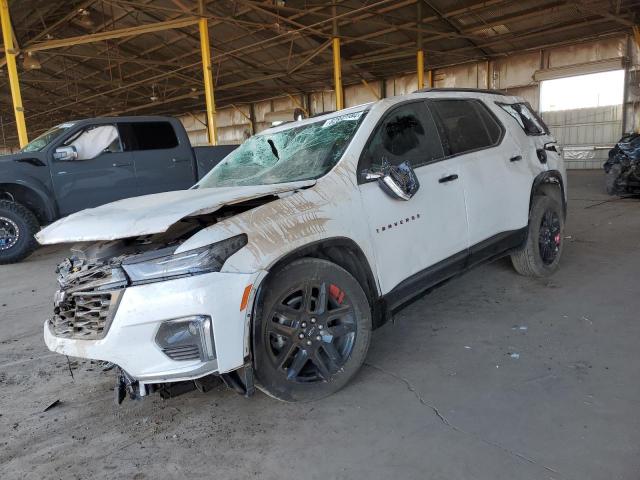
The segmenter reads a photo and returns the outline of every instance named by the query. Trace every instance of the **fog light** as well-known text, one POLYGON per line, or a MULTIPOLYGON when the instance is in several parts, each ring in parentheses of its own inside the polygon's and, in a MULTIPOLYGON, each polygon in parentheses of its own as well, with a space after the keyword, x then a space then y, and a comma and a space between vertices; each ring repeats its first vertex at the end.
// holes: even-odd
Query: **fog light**
POLYGON ((161 323, 155 337, 155 341, 165 354, 173 360, 192 360, 199 359, 202 361, 212 360, 216 358, 211 318, 209 316, 199 315, 169 320, 161 323))

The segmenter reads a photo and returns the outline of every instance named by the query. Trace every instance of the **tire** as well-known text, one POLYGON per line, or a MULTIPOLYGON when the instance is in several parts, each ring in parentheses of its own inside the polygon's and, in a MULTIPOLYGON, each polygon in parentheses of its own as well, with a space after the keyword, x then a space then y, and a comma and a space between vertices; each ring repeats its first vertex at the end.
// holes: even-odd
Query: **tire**
POLYGON ((372 325, 371 309, 364 291, 356 279, 344 269, 328 261, 312 258, 301 258, 278 270, 267 279, 257 306, 253 329, 253 349, 255 373, 258 387, 272 397, 289 402, 303 402, 316 400, 334 393, 347 384, 364 362, 370 341, 372 325))
POLYGON ((615 164, 610 167, 609 171, 605 177, 605 187, 607 194, 612 195, 616 195, 620 193, 619 189, 617 185, 617 180, 621 173, 622 168, 619 164, 615 164))
POLYGON ((39 228, 39 224, 34 214, 25 207, 15 202, 4 200, 0 200, 0 264, 7 264, 19 262, 32 253, 36 248, 38 244, 34 236, 39 228))
POLYGON ((563 207, 558 196, 535 195, 533 199, 530 215, 527 239, 525 245, 521 250, 514 252, 511 256, 513 267, 519 274, 530 277, 544 277, 549 275, 557 269, 563 249, 564 229, 564 222, 563 207))

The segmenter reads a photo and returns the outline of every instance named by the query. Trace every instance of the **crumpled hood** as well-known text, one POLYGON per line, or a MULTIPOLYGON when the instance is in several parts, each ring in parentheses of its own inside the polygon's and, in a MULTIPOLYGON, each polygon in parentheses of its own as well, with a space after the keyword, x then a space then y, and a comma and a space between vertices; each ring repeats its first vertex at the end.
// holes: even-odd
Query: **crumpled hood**
POLYGON ((216 212, 223 206, 265 196, 283 193, 314 185, 314 180, 268 185, 228 187, 195 189, 167 192, 125 199, 94 208, 81 211, 64 218, 46 227, 36 234, 36 238, 41 245, 50 244, 75 242, 112 240, 164 232, 175 223, 186 217, 216 212))

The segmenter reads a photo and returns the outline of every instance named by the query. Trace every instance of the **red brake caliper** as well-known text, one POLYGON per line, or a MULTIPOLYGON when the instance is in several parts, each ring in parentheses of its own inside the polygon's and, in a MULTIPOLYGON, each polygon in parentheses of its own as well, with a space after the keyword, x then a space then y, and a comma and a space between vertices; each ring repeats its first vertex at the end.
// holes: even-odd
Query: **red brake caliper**
POLYGON ((343 291, 337 286, 333 284, 332 283, 329 287, 329 293, 334 300, 339 304, 342 304, 345 295, 343 291))

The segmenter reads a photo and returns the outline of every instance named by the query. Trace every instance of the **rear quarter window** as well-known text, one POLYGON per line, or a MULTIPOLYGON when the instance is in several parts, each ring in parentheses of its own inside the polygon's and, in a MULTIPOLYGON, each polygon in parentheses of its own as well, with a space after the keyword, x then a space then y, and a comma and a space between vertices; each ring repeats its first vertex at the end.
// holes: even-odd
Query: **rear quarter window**
POLYGON ((541 118, 537 114, 528 103, 523 102, 521 103, 508 104, 496 102, 498 106, 499 106, 512 117, 513 117, 527 135, 533 136, 549 134, 548 128, 541 118))

